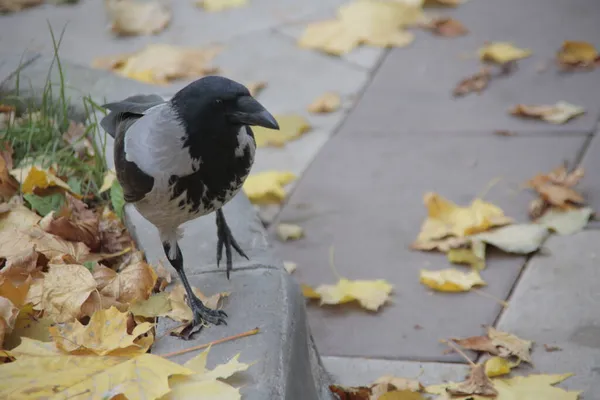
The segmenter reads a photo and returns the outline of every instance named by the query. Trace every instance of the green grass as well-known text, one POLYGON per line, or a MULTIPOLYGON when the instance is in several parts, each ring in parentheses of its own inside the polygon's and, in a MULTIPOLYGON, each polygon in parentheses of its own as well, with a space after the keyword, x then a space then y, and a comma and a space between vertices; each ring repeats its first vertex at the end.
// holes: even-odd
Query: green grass
POLYGON ((106 134, 101 135, 95 111, 103 109, 88 96, 83 98, 79 107, 74 107, 67 95, 64 72, 58 53, 64 30, 57 40, 50 26, 50 31, 54 48, 54 58, 40 98, 36 99, 23 98, 20 93, 21 77, 18 71, 16 79, 16 91, 10 95, 0 95, 0 104, 15 105, 18 110, 17 116, 21 118, 23 123, 12 123, 0 130, 0 143, 9 142, 14 150, 13 158, 15 167, 25 166, 33 160, 46 168, 55 165, 59 176, 65 177, 68 184, 76 192, 84 196, 88 203, 99 203, 111 201, 110 190, 98 196, 98 191, 101 186, 107 169, 106 161, 106 134), (74 115, 74 109, 84 110, 83 118, 76 122, 83 122, 86 127, 84 138, 88 138, 93 147, 94 155, 78 158, 72 146, 63 137, 74 115), (52 67, 57 69, 59 78, 58 82, 51 82, 52 67))

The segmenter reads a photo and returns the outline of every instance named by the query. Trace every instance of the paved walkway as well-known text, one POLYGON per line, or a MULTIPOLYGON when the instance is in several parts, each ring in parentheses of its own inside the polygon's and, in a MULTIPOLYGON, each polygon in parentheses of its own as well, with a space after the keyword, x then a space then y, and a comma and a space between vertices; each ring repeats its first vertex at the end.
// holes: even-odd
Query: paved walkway
MULTIPOLYGON (((327 367, 344 384, 365 384, 382 375, 417 376, 425 383, 462 379, 467 367, 457 355, 444 355, 439 339, 480 334, 482 324, 490 324, 536 342, 533 370, 548 373, 576 372, 562 387, 585 391, 585 400, 600 397, 600 269, 598 261, 599 224, 576 235, 550 238, 545 245, 548 251, 532 258, 491 256, 484 274, 488 293, 511 302, 505 311, 495 302, 472 293, 453 295, 432 294, 418 283, 419 268, 446 268, 447 262, 440 256, 408 250, 425 215, 421 196, 433 190, 463 205, 481 192, 492 179, 503 178, 485 197, 518 221, 525 221, 530 194, 517 187, 538 172, 549 171, 565 160, 585 166, 587 174, 580 186, 592 206, 600 211, 600 138, 596 136, 600 110, 600 72, 561 74, 551 65, 540 73, 540 65, 547 65, 564 40, 590 41, 600 48, 600 3, 594 0, 473 0, 444 14, 457 18, 469 28, 470 35, 447 40, 419 30, 411 47, 386 51, 363 47, 340 59, 297 48, 295 41, 306 22, 332 16, 341 0, 250 0, 250 7, 208 15, 190 7, 186 2, 175 2, 174 25, 158 37, 115 40, 106 33, 100 2, 87 1, 75 6, 47 6, 0 18, 0 49, 19 48, 51 52, 45 18, 58 30, 69 20, 61 53, 64 58, 87 66, 94 57, 136 50, 149 41, 191 45, 220 41, 227 45, 215 62, 227 75, 244 82, 264 80, 270 84, 258 99, 275 113, 288 112, 304 114, 314 126, 313 131, 282 149, 260 149, 255 170, 286 169, 303 175, 277 220, 302 224, 307 236, 298 242, 282 244, 272 234, 271 241, 281 259, 297 262, 296 280, 311 284, 332 283, 335 279, 328 265, 328 249, 335 246, 338 272, 351 279, 385 278, 395 285, 394 303, 373 315, 357 309, 309 307, 309 320, 315 341, 327 367), (462 56, 474 52, 486 41, 508 41, 534 51, 511 76, 494 81, 484 93, 454 100, 450 93, 458 81, 478 71, 478 60, 462 56), (506 110, 517 103, 550 104, 563 100, 585 107, 588 113, 562 126, 512 118, 506 110), (307 115, 307 104, 327 90, 343 94, 345 108, 328 116, 307 115), (518 134, 507 138, 492 134, 497 130, 510 130, 518 134), (562 352, 545 352, 543 344, 562 347, 562 352)), ((183 84, 156 90, 168 96, 183 84)))

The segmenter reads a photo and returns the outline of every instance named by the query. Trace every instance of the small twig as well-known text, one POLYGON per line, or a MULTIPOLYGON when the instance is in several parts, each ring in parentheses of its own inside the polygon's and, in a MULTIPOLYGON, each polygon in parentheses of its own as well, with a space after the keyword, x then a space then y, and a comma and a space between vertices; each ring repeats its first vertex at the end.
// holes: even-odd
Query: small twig
POLYGON ((202 349, 206 348, 210 346, 237 339, 257 334, 259 332, 259 328, 254 328, 254 329, 235 335, 210 342, 209 343, 191 347, 186 349, 176 351, 164 354, 160 354, 159 356, 166 358, 175 356, 202 349))
POLYGON ((476 365, 457 345, 452 342, 453 341, 448 340, 448 341, 443 342, 450 347, 455 351, 461 355, 473 368, 476 365))

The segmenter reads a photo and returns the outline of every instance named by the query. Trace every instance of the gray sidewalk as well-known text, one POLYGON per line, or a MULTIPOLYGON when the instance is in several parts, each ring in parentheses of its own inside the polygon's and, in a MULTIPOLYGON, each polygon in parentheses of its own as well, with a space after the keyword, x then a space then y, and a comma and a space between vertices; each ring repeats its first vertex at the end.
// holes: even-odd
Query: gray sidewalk
MULTIPOLYGON (((302 177, 290 186, 292 193, 265 239, 251 213, 239 212, 252 222, 231 229, 248 229, 245 245, 256 249, 250 263, 236 258, 239 281, 232 274, 232 290, 254 296, 245 284, 254 284, 257 262, 269 276, 266 285, 280 291, 276 301, 290 301, 290 308, 263 305, 252 297, 248 307, 260 309, 282 344, 287 328, 272 321, 281 314, 288 318, 301 301, 288 299, 287 278, 281 273, 280 260, 297 262, 295 281, 315 285, 336 282, 328 261, 329 248, 334 245, 338 272, 349 279, 386 279, 394 285, 393 302, 374 314, 352 307, 308 307, 308 322, 324 365, 342 385, 366 384, 383 375, 418 377, 424 385, 462 379, 468 367, 456 353, 445 355, 440 339, 483 334, 482 324, 489 324, 535 342, 533 354, 535 368, 522 367, 521 372, 576 373, 559 387, 584 391, 583 400, 600 399, 600 270, 598 252, 600 222, 592 222, 584 232, 564 237, 552 236, 544 245, 544 253, 530 257, 490 255, 484 275, 487 293, 510 302, 508 309, 476 293, 452 294, 433 293, 419 283, 419 269, 442 269, 450 266, 443 255, 412 251, 408 247, 416 237, 426 212, 421 197, 430 190, 465 206, 494 179, 501 178, 485 197, 518 221, 527 222, 527 205, 534 196, 518 187, 537 173, 550 171, 564 161, 587 169, 580 187, 591 207, 600 212, 600 139, 597 134, 600 115, 600 68, 592 72, 558 73, 552 61, 564 40, 588 41, 600 49, 600 3, 594 0, 471 0, 455 9, 441 9, 437 12, 459 19, 471 32, 466 36, 449 39, 416 29, 416 40, 407 48, 385 50, 362 47, 340 58, 298 48, 295 42, 307 22, 332 17, 342 0, 250 0, 248 7, 212 14, 202 13, 185 2, 174 2, 173 26, 154 37, 114 39, 106 31, 101 2, 84 1, 75 6, 45 6, 0 18, 0 50, 19 49, 52 53, 46 19, 58 30, 68 21, 60 56, 83 67, 69 74, 82 92, 90 91, 113 100, 128 95, 133 88, 100 71, 90 80, 86 67, 94 57, 137 50, 150 41, 194 46, 219 41, 226 46, 215 62, 226 75, 245 83, 260 80, 269 82, 258 100, 275 113, 298 113, 307 117, 314 129, 281 149, 260 148, 253 172, 275 169, 291 171, 302 177), (533 56, 520 61, 512 75, 494 80, 484 92, 456 99, 450 94, 456 83, 480 70, 476 52, 487 41, 507 41, 532 50, 533 56), (562 100, 584 107, 587 113, 562 126, 511 117, 507 109, 517 104, 552 104, 562 100), (307 105, 327 90, 342 94, 344 108, 319 117, 306 112, 307 105), (302 240, 286 243, 278 241, 273 229, 277 222, 299 223, 307 233, 302 240), (513 131, 517 136, 505 137, 492 134, 499 129, 513 131), (560 352, 545 352, 543 344, 563 348, 560 352), (279 260, 272 258, 271 244, 279 260)), ((212 270, 213 222, 209 216, 195 232, 202 238, 203 270, 212 270)), ((219 274, 198 271, 194 278, 213 281, 220 288, 226 284, 219 274)), ((144 88, 169 97, 185 82, 166 87, 144 88)), ((0 64, 0 75, 15 65, 11 60, 0 64)), ((248 205, 242 197, 229 205, 232 209, 248 205)), ((239 297, 232 305, 240 314, 245 304, 239 297)), ((151 249, 154 238, 141 239, 151 249)), ((241 350, 234 345, 222 354, 241 350)))

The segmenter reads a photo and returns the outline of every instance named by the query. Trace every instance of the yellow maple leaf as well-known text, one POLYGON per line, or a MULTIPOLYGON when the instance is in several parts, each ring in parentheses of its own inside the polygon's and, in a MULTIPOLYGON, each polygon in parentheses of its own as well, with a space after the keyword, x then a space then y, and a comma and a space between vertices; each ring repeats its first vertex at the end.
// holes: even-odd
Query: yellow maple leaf
POLYGON ((108 69, 129 78, 155 84, 166 84, 173 80, 186 78, 195 79, 218 71, 218 69, 210 65, 213 59, 220 51, 220 47, 192 48, 162 44, 149 44, 139 52, 95 59, 92 65, 97 68, 108 69))
POLYGON ((10 300, 16 307, 20 308, 24 306, 26 302, 27 297, 30 287, 32 283, 32 279, 30 275, 22 284, 17 284, 11 280, 5 277, 0 275, 0 296, 10 300))
MULTIPOLYGON (((532 374, 528 376, 517 376, 509 379, 497 378, 490 379, 498 394, 493 398, 497 400, 532 399, 563 400, 578 400, 581 391, 567 391, 563 389, 552 386, 565 380, 574 374, 569 373, 564 374, 532 374)), ((443 384, 427 386, 425 392, 431 394, 446 395, 446 390, 457 386, 456 382, 450 382, 443 384)), ((490 396, 468 395, 473 400, 489 400, 490 396)), ((440 399, 451 399, 447 396, 440 399)))
POLYGON ((307 119, 302 116, 294 114, 288 114, 286 115, 275 115, 274 117, 278 123, 279 127, 279 130, 275 130, 258 126, 252 127, 257 147, 283 147, 285 143, 298 138, 303 134, 311 129, 310 124, 307 119))
POLYGON ((26 177, 21 185, 21 189, 24 194, 28 194, 33 193, 35 188, 44 189, 51 187, 59 187, 69 192, 74 196, 81 198, 82 196, 72 191, 68 184, 47 169, 42 169, 32 165, 21 170, 21 173, 26 177))
POLYGON ((265 171, 255 174, 251 174, 246 180, 243 186, 243 190, 246 195, 253 204, 280 204, 286 197, 286 192, 283 186, 293 181, 298 177, 290 171, 265 171))
POLYGON ((424 202, 428 212, 428 216, 421 227, 421 231, 412 246, 415 248, 426 248, 436 241, 450 236, 462 238, 476 233, 485 231, 496 226, 500 226, 512 223, 512 219, 505 216, 503 211, 498 207, 492 204, 477 198, 473 200, 468 207, 461 207, 437 194, 432 192, 424 194, 424 202))
POLYGON ((123 356, 131 356, 145 353, 151 344, 146 341, 141 346, 137 340, 141 335, 148 333, 153 328, 153 324, 146 322, 136 325, 131 334, 128 334, 128 312, 120 312, 115 306, 108 309, 96 311, 92 316, 88 324, 84 325, 76 320, 74 322, 50 327, 50 334, 59 349, 67 353, 78 355, 123 356))
POLYGON ((321 285, 314 289, 304 285, 303 288, 303 294, 309 298, 319 298, 321 305, 326 304, 330 305, 341 304, 356 301, 364 308, 371 311, 377 311, 385 303, 389 300, 389 296, 393 290, 393 285, 384 280, 350 280, 342 278, 334 285, 321 285))
MULTIPOLYGON (((104 356, 77 356, 60 354, 51 356, 47 353, 40 356, 36 354, 19 354, 14 362, 0 365, 0 374, 3 378, 0 382, 0 398, 23 399, 39 398, 70 399, 85 394, 86 398, 101 399, 110 399, 120 394, 129 399, 158 398, 169 392, 168 378, 173 375, 191 375, 193 371, 159 356, 148 354, 143 354, 132 358, 104 356), (32 371, 36 372, 32 378, 32 371)), ((48 344, 40 343, 39 348, 45 348, 48 344)))
POLYGON ((0 349, 3 348, 3 344, 5 336, 9 334, 13 329, 15 325, 19 312, 19 308, 14 305, 12 301, 4 297, 0 297, 0 349))
POLYGON ((161 400, 209 399, 237 400, 242 399, 238 389, 217 379, 227 379, 236 373, 247 370, 253 363, 247 364, 238 362, 240 352, 231 358, 227 363, 216 366, 213 370, 207 370, 206 365, 207 359, 210 347, 202 353, 186 362, 183 366, 194 371, 195 374, 183 376, 176 375, 169 379, 169 383, 172 390, 168 394, 161 398, 161 400))
POLYGON ((421 6, 397 1, 384 1, 374 0, 368 1, 358 0, 342 6, 338 10, 336 19, 309 24, 298 42, 300 47, 320 50, 333 55, 341 55, 347 53, 362 44, 366 44, 379 47, 402 47, 411 43, 414 39, 414 35, 402 29, 417 22, 422 16, 421 6))
POLYGON ((139 300, 131 304, 129 310, 134 315, 149 318, 167 315, 172 309, 172 307, 169 298, 169 293, 164 292, 151 295, 147 300, 139 300))
POLYGON ((247 5, 247 0, 199 0, 194 3, 198 6, 203 8, 207 11, 212 12, 216 12, 228 9, 233 8, 241 7, 247 5))
POLYGON ((502 357, 495 356, 485 361, 485 372, 488 377, 495 377, 503 375, 510 374, 511 368, 515 365, 508 360, 502 357))
POLYGON ((436 271, 430 271, 422 269, 420 273, 420 282, 434 290, 445 292, 464 292, 469 290, 475 286, 485 286, 486 284, 482 279, 477 270, 472 270, 469 272, 463 272, 453 268, 436 271))
POLYGON ((34 310, 32 304, 26 304, 20 309, 13 329, 11 333, 5 337, 4 344, 4 349, 13 349, 23 343, 23 339, 24 337, 45 342, 51 341, 49 334, 48 329, 54 322, 48 318, 39 316, 39 311, 34 310))
POLYGON ((476 269, 481 270, 485 268, 485 242, 476 240, 472 240, 470 248, 452 248, 448 250, 447 255, 448 260, 452 263, 459 264, 467 264, 476 269))
POLYGON ((308 111, 312 113, 328 113, 336 111, 341 105, 341 100, 340 96, 336 93, 330 92, 326 92, 313 101, 308 107, 308 111))
POLYGON ((4 230, 10 228, 25 229, 37 224, 42 219, 39 215, 22 204, 10 204, 7 212, 0 214, 0 230, 4 230))
POLYGON ((563 101, 560 101, 553 105, 534 105, 518 104, 509 110, 510 114, 520 117, 540 119, 553 124, 563 124, 576 117, 585 114, 585 108, 563 101))
POLYGON ((41 304, 41 308, 44 309, 46 315, 58 323, 70 321, 83 315, 81 309, 83 304, 94 290, 96 290, 96 283, 90 271, 82 265, 72 264, 51 264, 48 271, 45 275, 42 285, 41 304))
POLYGON ((501 64, 521 59, 528 57, 532 54, 531 50, 517 48, 512 43, 506 42, 492 42, 479 49, 479 56, 481 60, 495 62, 501 64))
POLYGON ((297 225, 293 224, 281 223, 277 225, 276 230, 278 236, 282 241, 295 240, 302 238, 304 234, 303 228, 297 225))
MULTIPOLYGON (((171 310, 165 315, 177 321, 189 321, 193 320, 193 314, 186 300, 186 293, 184 288, 181 284, 177 284, 171 291, 168 296, 171 308, 171 310)), ((205 296, 197 287, 191 287, 195 295, 203 302, 206 307, 217 310, 220 300, 228 295, 228 293, 217 293, 209 297, 205 296)))
POLYGON ((111 23, 111 30, 116 34, 122 36, 155 34, 164 30, 170 23, 172 16, 171 10, 164 4, 158 1, 118 0, 106 0, 105 3, 111 23))

